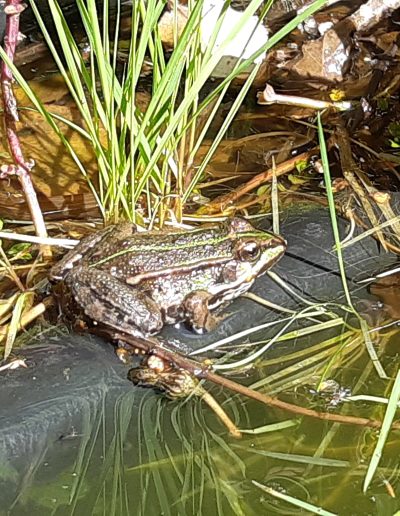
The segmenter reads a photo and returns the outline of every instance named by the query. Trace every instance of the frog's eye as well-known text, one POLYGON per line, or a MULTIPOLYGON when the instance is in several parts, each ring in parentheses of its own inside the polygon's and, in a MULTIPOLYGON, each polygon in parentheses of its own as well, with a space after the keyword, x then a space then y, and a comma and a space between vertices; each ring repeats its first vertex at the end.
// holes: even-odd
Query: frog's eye
POLYGON ((238 247, 237 252, 238 250, 238 258, 242 261, 248 261, 252 262, 258 259, 260 255, 260 248, 255 241, 249 241, 241 243, 238 247))

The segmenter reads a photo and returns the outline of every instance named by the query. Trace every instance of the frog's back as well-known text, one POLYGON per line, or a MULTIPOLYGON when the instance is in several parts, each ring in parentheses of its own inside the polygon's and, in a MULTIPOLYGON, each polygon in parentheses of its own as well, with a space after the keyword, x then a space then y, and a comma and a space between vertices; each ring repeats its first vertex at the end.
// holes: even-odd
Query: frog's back
POLYGON ((137 233, 127 238, 115 239, 109 242, 103 240, 101 248, 97 248, 85 257, 86 263, 97 268, 110 271, 113 276, 124 278, 133 276, 144 272, 148 273, 165 272, 170 269, 206 267, 208 264, 215 263, 215 260, 225 262, 232 258, 232 248, 233 242, 231 237, 226 231, 222 231, 220 226, 212 226, 208 228, 195 229, 190 231, 172 231, 137 233))

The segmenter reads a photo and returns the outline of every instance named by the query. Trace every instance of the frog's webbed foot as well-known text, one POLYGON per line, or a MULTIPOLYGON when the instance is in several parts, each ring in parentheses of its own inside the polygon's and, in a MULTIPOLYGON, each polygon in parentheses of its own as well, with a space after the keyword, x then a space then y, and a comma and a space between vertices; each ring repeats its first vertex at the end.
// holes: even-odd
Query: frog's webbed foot
POLYGON ((186 318, 190 321, 193 329, 197 333, 202 333, 214 330, 217 326, 222 318, 212 314, 209 308, 208 303, 213 296, 206 291, 198 290, 187 295, 184 301, 184 305, 186 318))
POLYGON ((143 293, 125 285, 106 272, 84 266, 74 267, 66 279, 67 286, 71 291, 72 295, 78 305, 89 319, 134 336, 141 336, 159 332, 163 325, 162 316, 155 302, 143 293))

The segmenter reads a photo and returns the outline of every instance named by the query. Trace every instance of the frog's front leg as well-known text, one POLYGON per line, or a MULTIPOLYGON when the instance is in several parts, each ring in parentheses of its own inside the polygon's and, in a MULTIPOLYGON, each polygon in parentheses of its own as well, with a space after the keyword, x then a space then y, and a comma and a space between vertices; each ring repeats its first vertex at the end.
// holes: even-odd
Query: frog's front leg
POLYGON ((212 314, 209 308, 209 301, 214 297, 206 291, 200 290, 191 293, 186 296, 183 304, 186 318, 191 324, 194 331, 198 333, 202 333, 212 331, 217 326, 222 317, 218 317, 212 314))
POLYGON ((71 291, 72 295, 76 302, 88 317, 92 320, 134 336, 144 336, 157 333, 163 328, 163 321, 161 313, 155 302, 145 294, 120 282, 116 278, 104 271, 86 266, 78 266, 71 270, 65 281, 67 286, 71 291))

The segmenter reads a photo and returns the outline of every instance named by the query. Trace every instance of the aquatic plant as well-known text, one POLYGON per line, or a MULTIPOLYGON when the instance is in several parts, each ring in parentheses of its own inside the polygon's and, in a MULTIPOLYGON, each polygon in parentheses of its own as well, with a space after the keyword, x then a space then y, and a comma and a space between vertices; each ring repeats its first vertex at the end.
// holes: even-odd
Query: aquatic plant
POLYGON ((76 0, 88 45, 88 51, 82 52, 57 0, 48 0, 59 40, 56 44, 45 23, 35 0, 29 1, 37 18, 40 28, 82 117, 81 128, 64 118, 62 122, 86 136, 97 160, 98 177, 89 177, 77 154, 52 115, 1 50, 0 55, 11 67, 15 77, 33 104, 43 115, 62 140, 88 182, 105 219, 114 221, 121 217, 140 222, 158 220, 161 225, 166 218, 181 219, 185 205, 190 202, 212 156, 238 110, 257 73, 263 55, 302 21, 325 4, 327 0, 318 0, 256 49, 252 40, 253 34, 262 23, 273 1, 253 0, 229 28, 221 40, 220 32, 223 27, 229 2, 225 2, 205 40, 202 36, 202 20, 206 15, 207 3, 203 0, 188 3, 184 27, 177 19, 181 7, 176 0, 168 3, 172 20, 174 49, 166 56, 159 24, 165 5, 165 0, 136 1, 132 3, 130 35, 121 38, 121 5, 117 1, 117 10, 113 15, 116 23, 110 24, 112 10, 108 1, 104 1, 101 18, 95 0, 76 0), (200 162, 197 158, 198 150, 233 80, 245 71, 249 74, 236 96, 208 151, 200 162), (252 29, 238 59, 217 86, 204 90, 219 62, 239 34, 245 34, 250 22, 252 29), (143 71, 151 62, 150 98, 145 109, 138 104, 137 93, 143 71), (126 63, 121 66, 120 55, 125 55, 126 63), (257 22, 253 16, 260 9, 257 22))

